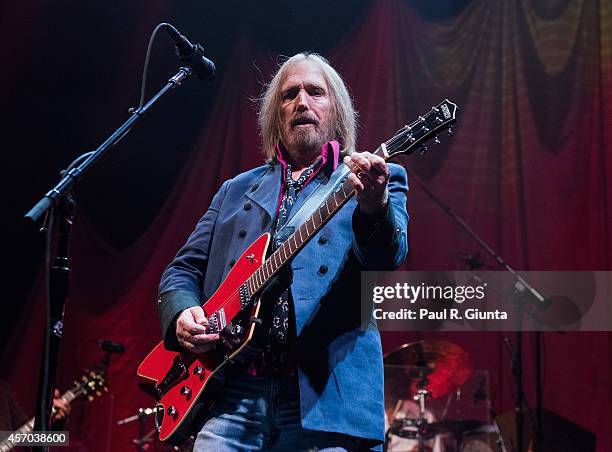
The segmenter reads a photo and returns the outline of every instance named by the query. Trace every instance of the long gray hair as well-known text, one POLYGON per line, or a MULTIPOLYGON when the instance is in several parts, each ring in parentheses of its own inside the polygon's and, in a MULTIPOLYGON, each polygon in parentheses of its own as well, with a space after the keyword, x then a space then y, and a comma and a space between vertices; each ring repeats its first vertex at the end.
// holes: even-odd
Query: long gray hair
POLYGON ((339 142, 343 154, 349 154, 354 151, 356 139, 356 127, 357 113, 354 108, 351 97, 345 84, 341 77, 325 58, 315 53, 304 52, 296 54, 283 62, 259 99, 258 122, 263 144, 263 149, 267 162, 276 161, 275 147, 281 140, 281 116, 280 111, 282 86, 288 76, 289 70, 295 65, 303 61, 309 61, 320 69, 327 84, 332 108, 332 120, 335 125, 336 138, 339 142))

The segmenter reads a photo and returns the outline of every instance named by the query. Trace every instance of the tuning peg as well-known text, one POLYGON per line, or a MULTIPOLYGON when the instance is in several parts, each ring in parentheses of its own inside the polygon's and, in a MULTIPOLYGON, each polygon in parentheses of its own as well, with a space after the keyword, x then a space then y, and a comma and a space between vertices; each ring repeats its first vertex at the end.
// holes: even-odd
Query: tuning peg
POLYGON ((441 142, 438 136, 436 135, 434 138, 434 143, 438 145, 441 143, 441 142))
POLYGON ((424 155, 427 151, 428 150, 427 146, 423 145, 421 145, 421 148, 420 146, 419 151, 420 155, 424 155))
POLYGON ((452 127, 449 127, 448 131, 448 135, 450 136, 453 136, 453 132, 452 127))

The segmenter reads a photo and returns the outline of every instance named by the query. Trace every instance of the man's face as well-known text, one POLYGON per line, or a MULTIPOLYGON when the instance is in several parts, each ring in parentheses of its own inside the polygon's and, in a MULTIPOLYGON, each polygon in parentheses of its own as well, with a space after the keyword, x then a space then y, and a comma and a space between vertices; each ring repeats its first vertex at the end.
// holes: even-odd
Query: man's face
POLYGON ((305 60, 296 64, 289 70, 288 75, 281 88, 281 138, 285 147, 289 152, 316 153, 324 143, 335 138, 332 120, 332 109, 327 84, 320 69, 309 61, 305 60))

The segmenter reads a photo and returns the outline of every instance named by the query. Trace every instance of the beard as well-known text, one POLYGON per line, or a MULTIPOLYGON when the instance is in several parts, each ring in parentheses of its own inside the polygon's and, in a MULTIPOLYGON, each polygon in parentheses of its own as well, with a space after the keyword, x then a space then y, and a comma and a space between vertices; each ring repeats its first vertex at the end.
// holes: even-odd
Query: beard
POLYGON ((323 144, 335 138, 334 128, 329 119, 324 122, 320 122, 306 127, 300 127, 293 125, 291 121, 283 127, 281 137, 282 142, 286 149, 294 160, 310 159, 319 155, 323 144))

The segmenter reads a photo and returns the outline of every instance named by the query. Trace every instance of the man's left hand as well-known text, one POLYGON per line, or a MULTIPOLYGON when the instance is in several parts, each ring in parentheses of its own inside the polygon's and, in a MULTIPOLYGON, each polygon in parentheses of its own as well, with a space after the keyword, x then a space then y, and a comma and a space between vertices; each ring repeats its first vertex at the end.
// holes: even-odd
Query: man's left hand
POLYGON ((389 170, 385 161, 382 157, 366 152, 352 154, 344 158, 344 163, 348 166, 351 171, 348 180, 355 191, 355 195, 360 207, 360 211, 368 215, 377 214, 383 212, 386 208, 388 200, 388 188, 389 170))
POLYGON ((59 390, 55 389, 54 393, 53 406, 53 413, 51 417, 52 423, 63 421, 67 418, 70 412, 71 408, 69 403, 62 398, 61 398, 59 390))

